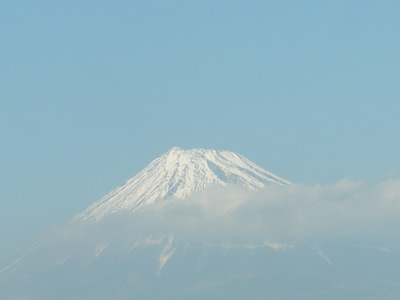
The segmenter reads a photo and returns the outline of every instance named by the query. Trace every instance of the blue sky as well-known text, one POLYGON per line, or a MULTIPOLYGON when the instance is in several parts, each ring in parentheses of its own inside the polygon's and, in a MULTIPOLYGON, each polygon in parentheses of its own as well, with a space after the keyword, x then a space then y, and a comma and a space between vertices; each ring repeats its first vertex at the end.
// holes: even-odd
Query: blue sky
POLYGON ((207 1, 71 1, 1 1, 0 6, 0 100, 0 132, 1 144, 0 169, 1 204, 0 217, 0 261, 33 240, 41 231, 55 223, 66 221, 146 166, 150 161, 172 147, 228 149, 241 153, 261 166, 290 181, 305 184, 329 184, 347 177, 375 182, 399 177, 400 75, 399 1, 207 1))

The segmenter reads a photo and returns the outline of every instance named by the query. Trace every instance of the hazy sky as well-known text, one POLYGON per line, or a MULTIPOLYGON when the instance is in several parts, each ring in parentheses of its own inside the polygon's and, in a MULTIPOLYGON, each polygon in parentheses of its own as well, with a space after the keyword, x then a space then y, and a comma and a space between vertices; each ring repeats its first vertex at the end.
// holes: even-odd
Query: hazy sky
POLYGON ((399 177, 400 79, 400 2, 394 1, 104 1, 5 1, 0 2, 0 138, 1 142, 0 171, 1 206, 0 213, 0 261, 33 239, 44 229, 55 223, 66 221, 140 170, 171 147, 228 149, 238 152, 263 167, 290 181, 303 184, 334 183, 345 177, 376 182, 399 177))

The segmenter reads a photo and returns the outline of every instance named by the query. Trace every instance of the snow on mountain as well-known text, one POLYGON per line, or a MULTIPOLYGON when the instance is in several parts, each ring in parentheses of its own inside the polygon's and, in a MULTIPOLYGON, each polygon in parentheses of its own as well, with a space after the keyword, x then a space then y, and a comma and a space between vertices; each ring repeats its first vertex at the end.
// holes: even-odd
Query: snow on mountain
POLYGON ((258 190, 269 184, 288 185, 289 182, 263 169, 241 155, 230 151, 223 151, 200 149, 185 150, 175 147, 150 163, 146 168, 130 179, 123 185, 115 189, 101 199, 94 203, 84 211, 76 216, 74 220, 81 220, 92 219, 99 220, 105 216, 121 210, 135 211, 141 207, 152 204, 160 200, 172 197, 184 198, 198 191, 203 191, 212 184, 222 185, 233 184, 238 184, 252 191, 258 190))

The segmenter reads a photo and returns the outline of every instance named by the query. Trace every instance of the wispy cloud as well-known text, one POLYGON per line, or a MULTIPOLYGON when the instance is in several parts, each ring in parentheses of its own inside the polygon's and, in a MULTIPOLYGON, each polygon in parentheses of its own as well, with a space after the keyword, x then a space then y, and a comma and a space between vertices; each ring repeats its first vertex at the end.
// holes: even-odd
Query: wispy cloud
MULTIPOLYGON (((0 277, 8 279, 12 273, 19 279, 24 274, 36 274, 44 269, 69 274, 72 281, 82 275, 75 273, 83 267, 89 272, 81 276, 87 280, 102 280, 108 276, 106 271, 111 268, 123 277, 126 270, 133 273, 129 278, 117 279, 113 283, 128 282, 133 278, 150 282, 147 292, 151 291, 166 273, 180 278, 183 273, 179 270, 197 270, 203 277, 198 280, 192 279, 187 291, 193 288, 202 290, 214 287, 231 287, 239 280, 252 280, 254 275, 283 270, 296 273, 296 280, 323 278, 327 276, 329 284, 336 284, 337 275, 345 281, 360 282, 354 289, 358 292, 372 278, 379 283, 386 278, 392 287, 398 275, 398 255, 400 247, 399 229, 400 223, 400 180, 393 180, 373 185, 360 181, 345 179, 335 184, 307 186, 294 184, 286 187, 270 186, 258 192, 249 192, 234 186, 215 187, 185 199, 170 199, 154 205, 145 207, 133 213, 122 212, 111 215, 100 221, 87 221, 67 223, 49 231, 40 241, 40 249, 26 254, 0 270, 0 277), (217 259, 227 266, 235 267, 233 274, 223 272, 214 274, 212 280, 207 280, 213 269, 213 259, 217 259), (267 269, 259 265, 260 256, 271 263, 267 269), (243 264, 235 266, 238 253, 244 257, 243 264), (334 274, 335 279, 329 280, 329 274, 334 274), (389 259, 391 269, 385 267, 389 259), (293 262, 301 264, 293 267, 293 262), (103 269, 103 274, 96 273, 103 269)), ((374 287, 364 293, 369 295, 374 287)), ((117 289, 123 290, 126 286, 117 289)))
MULTIPOLYGON (((258 192, 249 192, 234 186, 213 188, 185 199, 173 199, 140 209, 134 213, 123 212, 109 216, 98 222, 75 222, 66 224, 50 231, 41 242, 67 244, 69 253, 84 245, 90 248, 94 258, 99 257, 108 246, 112 252, 115 244, 124 245, 128 252, 140 247, 160 246, 159 265, 160 270, 175 252, 175 240, 187 245, 198 243, 229 248, 256 249, 264 247, 279 251, 288 250, 307 240, 319 245, 321 241, 343 238, 350 239, 354 245, 371 245, 387 253, 399 247, 400 205, 400 180, 393 180, 373 185, 369 185, 363 182, 344 179, 335 184, 307 186, 294 184, 286 187, 270 186, 258 192)), ((328 262, 333 263, 322 251, 317 253, 328 262)), ((67 253, 63 253, 58 257, 65 258, 67 253)), ((11 264, 18 264, 20 260, 16 260, 11 264)), ((2 272, 10 267, 6 266, 2 272)))
POLYGON ((172 233, 192 239, 213 238, 226 240, 235 239, 268 241, 299 240, 319 238, 327 239, 335 237, 360 237, 385 236, 397 234, 397 229, 400 224, 400 180, 394 180, 374 185, 369 185, 360 181, 345 179, 335 184, 310 186, 300 185, 293 185, 286 187, 270 186, 256 193, 250 193, 234 187, 222 188, 215 188, 186 199, 174 199, 149 207, 137 212, 136 216, 132 215, 136 226, 142 232, 170 234, 172 233))

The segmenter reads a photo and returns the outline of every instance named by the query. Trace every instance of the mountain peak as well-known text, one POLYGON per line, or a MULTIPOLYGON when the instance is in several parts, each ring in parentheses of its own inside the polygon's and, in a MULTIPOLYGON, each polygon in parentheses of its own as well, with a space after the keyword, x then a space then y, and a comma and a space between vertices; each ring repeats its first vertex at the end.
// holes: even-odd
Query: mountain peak
POLYGON ((173 197, 180 198, 185 198, 196 192, 203 191, 212 184, 222 185, 237 184, 253 191, 259 190, 269 184, 287 185, 289 182, 263 169, 241 155, 231 151, 222 150, 222 151, 202 149, 196 149, 184 150, 174 146, 167 152, 154 160, 144 169, 121 186, 115 189, 74 218, 76 220, 94 219, 98 220, 109 214, 122 210, 135 211, 141 207, 150 205, 160 200, 173 197))
POLYGON ((179 147, 175 147, 177 146, 173 147, 166 153, 176 152, 181 151, 185 151, 179 147))

